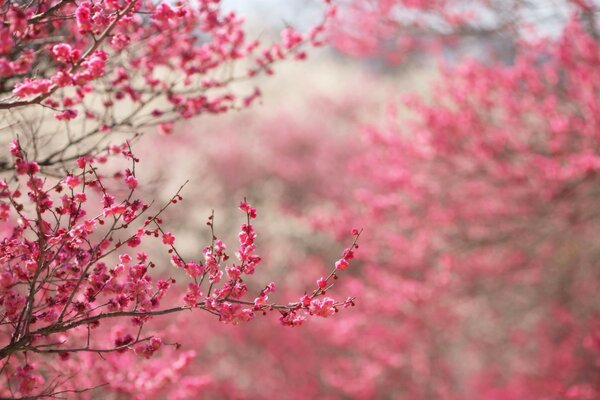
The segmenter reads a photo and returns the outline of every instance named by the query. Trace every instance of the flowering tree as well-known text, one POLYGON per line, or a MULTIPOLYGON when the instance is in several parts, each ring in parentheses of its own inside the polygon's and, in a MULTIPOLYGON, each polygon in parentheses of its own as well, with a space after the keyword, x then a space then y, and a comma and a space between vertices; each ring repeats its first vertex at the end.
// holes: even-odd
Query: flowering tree
MULTIPOLYGON (((339 302, 325 295, 353 257, 360 232, 353 230, 355 241, 346 249, 327 275, 319 279, 316 287, 295 301, 279 305, 268 300, 276 285, 272 281, 252 296, 245 282, 262 261, 256 253, 254 220, 257 210, 244 200, 239 206, 245 216, 234 261, 230 259, 226 247, 214 232, 214 214, 206 220, 212 239, 194 259, 184 259, 177 249, 174 234, 164 229, 163 212, 183 200, 182 187, 163 205, 157 205, 140 190, 137 174, 139 160, 131 147, 148 126, 159 125, 163 133, 170 134, 174 121, 206 113, 218 113, 249 106, 261 93, 256 87, 248 93, 234 85, 263 73, 271 74, 274 62, 290 58, 303 60, 305 45, 319 45, 324 21, 302 34, 289 27, 282 31, 281 42, 266 46, 246 38, 240 16, 223 10, 218 0, 174 4, 133 1, 62 1, 2 2, 0 33, 0 107, 10 151, 0 162, 5 178, 0 181, 0 396, 4 398, 42 398, 84 394, 93 388, 109 384, 109 390, 137 396, 161 396, 161 385, 167 380, 173 381, 189 362, 192 355, 169 352, 146 365, 153 379, 138 369, 135 380, 118 370, 138 362, 131 358, 150 359, 162 346, 180 347, 169 339, 169 330, 152 322, 152 318, 197 309, 216 315, 221 322, 236 324, 252 320, 256 313, 278 312, 281 325, 298 326, 310 315, 328 317, 353 303, 352 297, 339 302), (143 250, 150 240, 159 240, 176 270, 151 273, 157 264, 143 250), (175 285, 176 277, 187 282, 180 296, 175 285), (57 121, 47 118, 48 109, 57 121), (108 144, 109 137, 121 144, 108 144)), ((202 387, 202 379, 190 383, 190 388, 202 387)), ((325 21, 335 9, 327 9, 325 21)))
MULTIPOLYGON (((390 356, 379 376, 382 382, 396 382, 404 398, 480 398, 565 398, 590 399, 598 396, 598 309, 592 290, 599 283, 597 244, 589 240, 598 227, 595 206, 598 126, 600 45, 576 15, 558 39, 532 45, 521 44, 514 64, 507 66, 468 62, 444 72, 431 102, 408 99, 407 104, 416 116, 410 122, 366 129, 364 137, 368 151, 356 157, 348 167, 359 181, 351 203, 345 197, 334 201, 347 205, 346 220, 339 221, 341 228, 351 220, 363 223, 370 239, 364 246, 366 264, 373 291, 386 288, 396 295, 401 306, 381 309, 381 318, 370 319, 361 334, 368 336, 389 333, 385 348, 397 336, 396 358, 390 356), (380 328, 388 320, 401 320, 395 330, 380 328)), ((363 354, 368 360, 376 345, 370 344, 363 354)))
MULTIPOLYGON (((4 124, 14 130, 25 130, 24 125, 29 127, 28 140, 36 143, 36 161, 43 168, 75 160, 79 155, 93 153, 101 149, 98 145, 108 133, 134 133, 147 126, 159 125, 164 134, 171 132, 174 120, 207 113, 219 113, 248 106, 261 94, 258 88, 249 89, 238 85, 260 74, 273 74, 273 64, 287 58, 300 60, 304 58, 306 45, 320 45, 325 20, 334 13, 334 7, 328 10, 323 21, 303 35, 290 27, 282 31, 281 43, 266 45, 247 38, 243 28, 243 19, 233 12, 224 11, 219 0, 201 0, 198 4, 182 2, 171 5, 166 3, 117 1, 94 3, 87 1, 38 1, 30 3, 4 2, 2 6, 2 24, 0 35, 0 109, 16 111, 9 114, 3 113, 4 124), (44 110, 50 110, 58 121, 85 120, 84 125, 70 131, 68 137, 41 132, 31 122, 46 115, 35 115, 44 110), (43 150, 38 142, 50 140, 49 136, 60 136, 50 150, 43 150), (22 109, 26 114, 27 125, 20 118, 22 109)), ((30 146, 23 138, 22 146, 30 146)))

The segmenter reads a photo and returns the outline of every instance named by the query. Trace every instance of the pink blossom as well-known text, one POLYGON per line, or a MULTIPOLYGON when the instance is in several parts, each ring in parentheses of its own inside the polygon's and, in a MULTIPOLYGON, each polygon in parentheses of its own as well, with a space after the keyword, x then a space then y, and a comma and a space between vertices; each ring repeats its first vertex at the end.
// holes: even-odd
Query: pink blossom
POLYGON ((323 277, 322 277, 318 279, 317 284, 319 288, 324 289, 327 287, 327 280, 323 277))
POLYGON ((138 186, 138 182, 136 178, 132 175, 130 175, 125 178, 125 181, 130 189, 134 189, 138 186))
POLYGON ((344 258, 343 258, 336 261, 335 266, 336 269, 342 271, 348 268, 349 265, 347 260, 344 258))
POLYGON ((336 310, 334 306, 335 302, 334 300, 328 297, 322 299, 313 299, 309 305, 309 309, 312 315, 316 315, 322 317, 328 317, 335 314, 336 310))
POLYGON ((56 113, 55 114, 55 118, 60 121, 62 120, 64 121, 68 121, 73 119, 77 117, 78 114, 76 110, 69 109, 56 113))
POLYGON ((81 34, 83 34, 91 32, 93 28, 92 18, 92 5, 89 1, 85 1, 80 3, 76 11, 76 17, 77 25, 81 34))
POLYGON ((35 80, 27 79, 22 82, 16 84, 14 89, 13 94, 20 98, 22 98, 34 95, 48 93, 50 90, 52 85, 52 81, 48 79, 37 79, 35 80))
POLYGON ((76 62, 79 58, 80 54, 78 50, 74 50, 69 44, 65 43, 61 43, 53 46, 52 49, 52 54, 56 61, 63 63, 72 62, 76 62))
POLYGON ((172 233, 168 232, 165 232, 162 237, 162 242, 165 244, 169 245, 173 245, 175 241, 175 237, 172 233))
POLYGON ((81 179, 77 176, 69 175, 64 180, 65 184, 71 189, 73 189, 81 183, 81 179))

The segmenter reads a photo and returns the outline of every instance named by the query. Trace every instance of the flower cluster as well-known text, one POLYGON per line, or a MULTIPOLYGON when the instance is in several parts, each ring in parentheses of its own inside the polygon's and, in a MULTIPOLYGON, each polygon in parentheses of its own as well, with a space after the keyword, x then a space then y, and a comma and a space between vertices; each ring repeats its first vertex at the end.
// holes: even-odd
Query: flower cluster
POLYGON ((330 316, 342 304, 325 297, 320 310, 315 309, 324 290, 316 289, 309 304, 302 302, 278 304, 268 301, 268 294, 275 292, 275 283, 269 283, 252 302, 245 280, 257 270, 262 258, 256 254, 256 233, 251 222, 257 215, 257 210, 245 201, 239 205, 247 218, 240 231, 236 262, 231 263, 224 243, 215 236, 212 215, 207 223, 212 232, 212 242, 203 249, 201 260, 184 260, 175 246, 177 242, 174 234, 163 230, 163 212, 170 206, 183 200, 179 190, 162 208, 154 212, 137 194, 136 164, 140 161, 132 153, 129 143, 108 146, 102 155, 79 157, 76 168, 60 179, 45 179, 37 163, 29 160, 17 139, 10 146, 15 171, 14 182, 0 181, 0 207, 4 233, 0 245, 0 340, 0 357, 4 369, 2 395, 11 395, 8 388, 17 385, 19 395, 47 395, 46 376, 52 373, 50 354, 56 354, 66 361, 72 354, 132 351, 147 359, 167 344, 157 333, 143 334, 154 317, 186 310, 201 309, 217 316, 220 321, 233 324, 249 321, 259 312, 277 311, 285 315, 296 314, 330 316), (164 300, 173 296, 176 270, 157 280, 152 271, 157 265, 142 249, 151 238, 160 238, 175 267, 184 271, 189 281, 187 291, 178 302, 164 300), (129 168, 105 175, 107 158, 122 158, 130 164, 129 168), (101 331, 127 319, 129 323, 112 342, 101 331))
MULTIPOLYGON (((90 112, 85 116, 101 125, 109 123, 90 109, 85 101, 90 93, 103 93, 105 106, 111 108, 121 101, 132 101, 165 122, 177 116, 189 117, 202 113, 219 113, 235 107, 250 105, 245 95, 237 102, 238 95, 226 87, 233 81, 246 79, 262 72, 272 73, 272 64, 285 58, 303 59, 306 55, 304 45, 320 45, 325 20, 333 16, 335 8, 331 6, 325 18, 304 35, 288 26, 282 33, 281 42, 268 46, 247 38, 243 28, 243 18, 230 11, 224 11, 219 0, 203 0, 197 3, 180 2, 176 4, 127 1, 114 1, 95 3, 88 1, 60 1, 54 4, 50 0, 32 4, 10 4, 2 17, 0 57, 4 91, 10 90, 16 99, 6 98, 0 102, 1 109, 39 104, 63 110, 77 106, 90 112), (217 78, 214 71, 245 59, 250 61, 244 73, 217 78), (154 101, 161 93, 166 94, 167 107, 154 101), (114 87, 106 92, 101 86, 110 82, 114 87), (75 99, 68 93, 67 88, 75 89, 75 99), (57 43, 56 37, 67 39, 57 43), (91 83, 94 90, 87 90, 91 83)), ((261 92, 254 90, 251 98, 261 92)))

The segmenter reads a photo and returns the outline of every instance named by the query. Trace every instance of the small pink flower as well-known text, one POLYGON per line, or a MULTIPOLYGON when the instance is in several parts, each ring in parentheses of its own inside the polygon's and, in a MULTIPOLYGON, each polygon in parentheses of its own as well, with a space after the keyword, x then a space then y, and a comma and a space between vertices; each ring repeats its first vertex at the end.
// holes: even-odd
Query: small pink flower
POLYGON ((318 279, 317 283, 319 287, 319 288, 324 289, 327 285, 327 281, 324 277, 320 277, 322 278, 318 279))
POLYGON ((349 265, 346 259, 341 258, 343 259, 339 259, 335 264, 336 269, 342 271, 348 268, 349 265))
POLYGON ((244 201, 241 201, 239 207, 240 209, 248 214, 249 218, 253 219, 257 217, 257 210, 248 203, 244 201))
POLYGON ((137 188, 138 184, 138 180, 132 175, 130 175, 125 178, 125 182, 126 182, 129 188, 133 190, 133 189, 137 188))
POLYGON ((203 269, 201 264, 190 262, 185 265, 185 269, 188 274, 191 278, 195 278, 199 276, 199 275, 203 273, 203 269))
POLYGON ((21 152, 21 148, 18 140, 17 139, 13 139, 11 142, 10 147, 10 152, 13 157, 20 157, 22 156, 21 152))
POLYGON ((63 111, 55 113, 55 118, 60 121, 63 120, 68 121, 73 119, 77 117, 78 113, 77 110, 68 109, 63 111))
POLYGON ((92 5, 89 1, 85 1, 80 4, 76 11, 76 20, 80 33, 83 34, 91 32, 93 27, 92 22, 92 5))
POLYGON ((264 305, 265 305, 268 299, 268 296, 263 294, 255 299, 254 302, 254 306, 258 308, 259 308, 264 305))
POLYGON ((322 300, 318 299, 314 299, 310 302, 309 310, 312 315, 320 316, 325 318, 335 314, 336 311, 334 306, 335 302, 332 298, 326 297, 322 300))
POLYGON ((71 189, 75 188, 75 187, 81 183, 81 179, 77 176, 73 176, 69 175, 71 176, 67 176, 64 181, 67 186, 71 189))
POLYGON ((140 355, 147 359, 152 357, 155 352, 160 348, 162 344, 162 340, 154 336, 149 343, 136 346, 135 349, 136 354, 140 355))
POLYGON ((87 163, 87 161, 85 157, 79 157, 77 160, 77 164, 80 169, 84 169, 87 163))
POLYGON ((35 162, 26 162, 20 159, 18 159, 15 164, 17 174, 22 175, 26 174, 30 174, 32 175, 37 174, 40 170, 40 169, 39 165, 35 162))
POLYGON ((76 58, 73 56, 77 56, 79 52, 73 50, 69 44, 65 43, 61 43, 53 46, 52 49, 52 54, 55 60, 59 62, 64 63, 76 61, 76 58))
POLYGON ((162 242, 167 245, 173 245, 175 240, 175 236, 171 233, 169 232, 167 232, 163 234, 162 238, 162 242))
POLYGON ((52 86, 52 81, 48 79, 42 79, 32 80, 27 77, 24 81, 16 84, 13 90, 14 95, 20 98, 26 97, 34 95, 48 93, 52 86))
POLYGON ((310 296, 306 295, 305 295, 300 299, 300 303, 301 302, 303 307, 308 307, 310 304, 311 300, 310 296))

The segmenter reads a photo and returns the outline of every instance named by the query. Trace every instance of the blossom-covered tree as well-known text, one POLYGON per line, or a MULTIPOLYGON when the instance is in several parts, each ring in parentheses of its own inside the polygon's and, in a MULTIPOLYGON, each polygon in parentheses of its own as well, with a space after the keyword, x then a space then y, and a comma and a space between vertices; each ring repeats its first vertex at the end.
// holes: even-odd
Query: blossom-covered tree
MULTIPOLYGON (((167 3, 136 1, 44 1, 2 3, 0 32, 0 103, 7 152, 0 162, 4 176, 0 183, 0 398, 35 398, 91 396, 94 388, 141 398, 165 396, 162 385, 180 378, 192 356, 193 349, 177 353, 180 344, 170 340, 170 329, 152 319, 185 311, 202 310, 229 324, 245 323, 260 313, 278 313, 280 324, 298 327, 309 316, 328 317, 354 304, 352 297, 338 302, 326 294, 353 257, 360 231, 347 232, 355 239, 313 289, 290 302, 278 304, 268 300, 276 285, 272 281, 254 293, 245 283, 262 261, 256 252, 256 234, 252 222, 258 211, 244 200, 239 204, 244 216, 234 261, 222 240, 216 237, 213 214, 206 221, 211 240, 192 259, 184 258, 177 249, 176 236, 164 228, 164 211, 181 205, 185 183, 165 204, 157 204, 138 180, 139 161, 131 147, 145 132, 144 128, 158 125, 163 134, 171 133, 174 121, 207 113, 215 114, 250 106, 260 95, 260 89, 235 86, 260 74, 273 74, 273 63, 287 59, 304 60, 306 45, 320 46, 324 23, 336 10, 328 6, 323 20, 303 34, 288 26, 282 31, 280 42, 266 46, 245 36, 242 17, 223 9, 219 0, 167 3), (158 244, 170 258, 172 266, 157 265, 144 249, 158 244), (165 347, 173 348, 151 361, 143 362, 165 347)), ((168 395, 188 397, 204 384, 198 376, 168 395)))
MULTIPOLYGON (((2 4, 2 24, 0 34, 0 109, 16 111, 3 114, 4 126, 20 132, 22 145, 36 149, 36 161, 43 169, 74 160, 80 155, 93 153, 102 149, 98 144, 110 133, 135 133, 146 127, 158 125, 165 135, 172 131, 174 121, 208 113, 214 114, 249 106, 261 94, 259 89, 248 85, 256 75, 273 73, 273 64, 284 59, 305 59, 307 45, 320 46, 326 20, 336 12, 334 7, 326 9, 324 20, 302 34, 291 27, 283 29, 279 43, 263 44, 246 36, 242 18, 233 11, 224 10, 219 0, 203 0, 198 2, 161 3, 149 1, 39 1, 23 3, 7 1, 2 4), (59 121, 86 122, 71 129, 67 138, 47 128, 42 131, 32 121, 43 120, 49 111, 59 121), (47 141, 53 141, 53 146, 40 146, 47 141), (21 112, 26 113, 24 123, 21 112)), ((3 161, 4 168, 10 168, 8 161, 3 161)))
POLYGON ((400 398, 564 398, 591 399, 598 396, 599 312, 593 289, 599 283, 597 247, 593 237, 598 228, 596 198, 599 131, 597 111, 600 100, 600 45, 576 14, 557 39, 529 45, 523 42, 513 64, 507 66, 469 61, 444 72, 430 102, 408 99, 405 104, 415 115, 409 121, 364 129, 365 153, 354 157, 348 167, 357 181, 351 202, 345 197, 333 200, 339 205, 346 204, 346 215, 338 227, 357 221, 365 225, 369 240, 364 246, 365 272, 369 278, 371 307, 376 307, 376 292, 387 289, 398 297, 397 307, 383 307, 378 317, 370 317, 361 332, 365 336, 389 334, 382 347, 370 343, 363 356, 386 351, 396 337, 396 354, 379 374, 380 380, 397 386, 400 398), (389 320, 399 321, 395 329, 382 329, 389 320))

